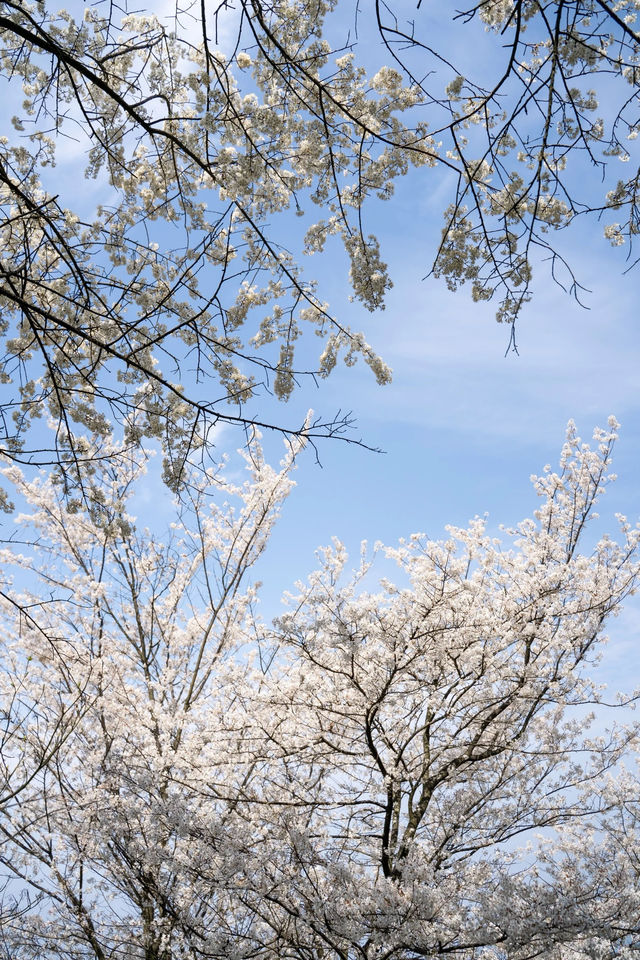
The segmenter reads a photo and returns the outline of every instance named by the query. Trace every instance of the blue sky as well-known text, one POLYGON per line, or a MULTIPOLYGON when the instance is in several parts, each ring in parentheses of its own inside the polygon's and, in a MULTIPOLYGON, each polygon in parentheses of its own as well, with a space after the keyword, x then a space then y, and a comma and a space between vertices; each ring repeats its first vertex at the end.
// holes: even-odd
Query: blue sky
MULTIPOLYGON (((640 441, 638 272, 625 273, 625 251, 608 246, 595 222, 586 233, 584 223, 561 239, 579 276, 592 290, 581 307, 539 270, 533 302, 525 309, 518 327, 519 354, 506 353, 510 330, 495 321, 493 303, 473 304, 465 288, 452 295, 439 280, 422 280, 440 228, 441 209, 422 197, 430 185, 415 178, 402 186, 395 201, 379 206, 377 227, 394 282, 386 310, 374 315, 348 303, 347 266, 338 248, 308 264, 328 287, 333 312, 367 331, 368 337, 395 371, 392 384, 380 388, 364 363, 348 369, 341 365, 317 388, 305 383, 287 405, 264 399, 246 408, 268 418, 295 425, 310 406, 323 415, 350 409, 358 421, 354 435, 385 451, 379 454, 334 440, 318 444, 320 467, 309 450, 300 457, 294 489, 255 574, 263 582, 261 614, 267 621, 281 610, 280 596, 315 568, 315 550, 336 536, 345 543, 356 566, 362 539, 390 544, 417 531, 442 538, 446 524, 464 525, 476 515, 488 512, 491 531, 529 516, 537 505, 528 477, 558 459, 568 420, 574 419, 584 440, 613 413, 622 423, 613 466, 620 477, 603 498, 599 528, 616 534, 615 512, 640 517, 640 441)), ((618 689, 640 684, 637 647, 640 631, 640 604, 636 597, 609 627, 612 641, 604 660, 602 678, 618 689)), ((242 441, 237 433, 227 428, 219 435, 219 450, 230 452, 242 441)), ((282 438, 264 436, 265 449, 273 463, 282 455, 282 438)), ((146 492, 157 508, 158 489, 153 483, 146 492)), ((140 496, 141 516, 147 512, 140 496)))
MULTIPOLYGON (((301 412, 309 406, 328 415, 339 407, 355 412, 360 437, 385 451, 380 455, 332 441, 320 445, 321 469, 308 454, 297 469, 298 486, 288 501, 259 574, 264 581, 263 615, 277 611, 280 592, 313 569, 315 549, 335 535, 344 541, 356 564, 361 540, 393 542, 418 530, 439 539, 447 523, 461 525, 488 510, 491 527, 516 522, 534 511, 537 502, 529 482, 530 474, 557 462, 568 419, 574 419, 584 440, 613 413, 622 424, 613 467, 620 477, 601 501, 601 526, 615 534, 615 511, 636 519, 640 516, 640 439, 638 271, 624 275, 626 250, 611 248, 601 236, 601 224, 583 222, 560 238, 581 281, 591 289, 582 308, 540 269, 534 281, 535 297, 523 312, 518 329, 519 354, 506 354, 509 330, 494 320, 494 304, 473 304, 465 287, 452 295, 439 280, 423 279, 440 229, 442 205, 427 197, 428 179, 404 183, 396 199, 383 206, 377 227, 394 282, 387 309, 374 317, 362 311, 359 319, 369 338, 394 370, 393 384, 379 388, 363 364, 349 370, 339 366, 319 390, 304 388, 288 407, 301 412)), ((619 685, 640 681, 637 650, 640 607, 636 599, 609 628, 613 639, 602 676, 619 685)), ((332 281, 332 307, 337 313, 347 296, 345 263, 339 258, 316 264, 332 281)), ((277 442, 266 441, 276 454, 277 442)))
POLYGON ((465 287, 451 295, 439 280, 423 280, 440 230, 442 206, 421 199, 429 189, 428 177, 414 177, 400 188, 397 198, 380 207, 377 228, 394 282, 386 310, 374 316, 347 306, 346 268, 341 257, 320 259, 310 265, 331 278, 330 305, 340 318, 342 306, 354 327, 361 326, 395 372, 392 385, 379 388, 363 364, 349 370, 339 366, 318 390, 304 386, 287 408, 280 405, 275 414, 293 423, 309 405, 327 415, 339 407, 353 411, 358 421, 358 435, 386 452, 377 455, 332 441, 320 445, 321 470, 310 461, 299 468, 299 488, 288 507, 301 538, 300 512, 312 537, 327 529, 327 520, 311 508, 317 497, 331 504, 332 533, 351 538, 393 539, 420 528, 435 536, 446 522, 460 523, 486 510, 510 522, 532 507, 528 475, 557 458, 568 419, 573 418, 585 438, 613 412, 623 424, 616 459, 620 479, 616 487, 616 509, 639 510, 636 479, 640 458, 640 407, 638 393, 640 341, 637 318, 638 272, 624 274, 624 251, 608 246, 597 223, 582 223, 561 238, 579 277, 592 288, 583 308, 554 284, 542 268, 534 279, 535 297, 522 313, 517 332, 519 354, 507 353, 509 329, 494 320, 494 304, 473 304, 465 287))
MULTIPOLYGON (((312 569, 314 550, 335 535, 344 541, 356 563, 361 540, 393 542, 418 530, 440 538, 447 523, 462 525, 477 514, 489 513, 491 527, 513 523, 531 514, 537 504, 528 477, 558 459, 568 420, 573 419, 585 439, 613 413, 622 424, 614 465, 619 478, 603 499, 601 528, 615 532, 614 512, 640 517, 640 398, 639 269, 626 273, 628 248, 614 248, 602 237, 604 222, 582 219, 553 238, 588 291, 581 306, 552 281, 547 264, 539 264, 534 273, 534 299, 523 311, 516 334, 520 354, 506 353, 510 330, 494 321, 495 303, 474 304, 466 287, 454 295, 433 277, 424 281, 441 235, 442 211, 452 199, 451 177, 427 169, 413 173, 396 187, 395 198, 370 210, 367 224, 378 236, 394 282, 386 310, 374 316, 347 302, 346 266, 337 247, 309 263, 310 273, 318 275, 334 314, 365 334, 394 370, 393 384, 379 388, 364 365, 337 368, 318 390, 304 386, 287 407, 274 410, 280 418, 297 423, 309 406, 327 416, 337 409, 352 410, 358 421, 357 435, 386 452, 379 455, 331 441, 320 445, 321 469, 308 454, 298 468, 298 486, 289 500, 259 573, 264 582, 264 616, 278 610, 280 592, 312 569)), ((637 650, 640 604, 636 601, 611 625, 612 643, 606 675, 613 682, 640 681, 637 650)), ((447 52, 466 65, 471 55, 450 25, 443 28, 443 7, 429 0, 420 11, 434 46, 446 39, 447 52)), ((478 34, 473 66, 482 74, 497 41, 478 34)), ((627 171, 614 158, 610 176, 623 176, 627 171)), ((378 55, 373 45, 366 50, 372 64, 378 55)), ((266 441, 275 454, 278 442, 266 441)))
MULTIPOLYGON (((440 538, 447 523, 462 525, 475 515, 489 511, 491 525, 516 522, 536 508, 528 477, 558 457, 568 419, 573 418, 585 438, 613 412, 623 424, 615 461, 620 480, 608 494, 601 513, 609 518, 617 510, 635 519, 640 513, 638 482, 640 443, 638 269, 624 276, 626 248, 612 248, 602 237, 602 223, 581 221, 558 238, 580 280, 591 289, 585 310, 551 281, 548 271, 541 267, 534 278, 534 301, 524 309, 518 328, 519 355, 505 354, 510 331, 494 322, 495 303, 473 304, 465 287, 451 295, 442 281, 424 280, 440 237, 443 209, 451 199, 451 181, 446 175, 428 169, 415 172, 398 186, 395 198, 370 209, 367 228, 378 234, 394 283, 385 311, 372 315, 348 301, 347 265, 339 245, 328 243, 326 253, 308 260, 308 275, 319 277, 319 294, 338 318, 364 333, 395 371, 392 385, 379 387, 363 363, 349 369, 341 365, 317 388, 305 383, 286 406, 267 397, 246 407, 261 418, 298 425, 309 407, 324 416, 351 410, 358 421, 355 435, 386 452, 378 454, 333 440, 319 445, 320 468, 309 451, 299 459, 298 486, 287 503, 269 549, 256 573, 264 581, 262 613, 267 619, 278 612, 280 594, 313 569, 315 549, 338 535, 356 560, 361 539, 391 543, 418 530, 440 538)), ((624 665, 632 653, 638 675, 635 647, 640 614, 633 608, 615 624, 616 644, 612 662, 624 665)), ((153 476, 136 500, 143 520, 151 502, 157 516, 160 488, 153 476)), ((63 162, 54 175, 63 179, 77 177, 77 147, 69 146, 68 166, 63 162)), ((243 438, 226 429, 219 434, 219 452, 233 451, 243 438)), ((275 461, 281 454, 280 438, 265 438, 268 456, 275 461)), ((95 183, 87 186, 93 201, 106 189, 95 183)), ((439 10, 427 2, 424 13, 427 22, 439 10)), ((371 47, 368 56, 383 63, 385 57, 371 47)))

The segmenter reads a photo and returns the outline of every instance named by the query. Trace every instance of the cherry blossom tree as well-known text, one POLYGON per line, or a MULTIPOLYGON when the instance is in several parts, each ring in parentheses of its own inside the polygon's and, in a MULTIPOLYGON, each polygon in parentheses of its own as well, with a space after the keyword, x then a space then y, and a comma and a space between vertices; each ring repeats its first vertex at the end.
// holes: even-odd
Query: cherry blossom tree
MULTIPOLYGON (((211 946, 227 924, 232 930, 234 903, 192 877, 199 836, 224 831, 225 870, 232 878, 241 848, 232 856, 232 833, 242 828, 233 812, 251 776, 254 746, 241 746, 250 710, 244 699, 261 671, 254 663, 257 626, 252 613, 256 589, 245 583, 247 572, 262 552, 280 504, 290 489, 294 449, 276 472, 264 464, 256 442, 246 454, 251 479, 239 486, 209 474, 198 490, 189 485, 190 512, 174 523, 162 543, 148 531, 138 531, 125 506, 146 467, 141 455, 112 450, 89 480, 84 498, 73 504, 50 476, 27 483, 16 466, 5 472, 34 510, 29 520, 35 535, 29 554, 7 548, 2 559, 40 581, 38 593, 18 592, 4 602, 2 710, 16 732, 7 753, 2 826, 9 896, 4 904, 6 949, 14 956, 129 957, 179 957, 182 941, 211 946), (221 791, 218 799, 203 806, 194 777, 221 791), (49 747, 62 715, 67 718, 65 744, 49 747)), ((19 517, 21 531, 27 527, 27 517, 19 517)))
POLYGON ((463 47, 464 59, 459 63, 460 45, 436 50, 419 21, 406 27, 383 3, 377 2, 379 30, 389 53, 417 79, 429 66, 428 83, 419 83, 426 101, 440 105, 439 119, 431 118, 430 131, 435 139, 447 136, 448 158, 460 167, 455 194, 447 210, 441 244, 434 262, 434 273, 445 278, 450 290, 469 282, 474 301, 499 297, 498 319, 511 323, 514 338, 516 318, 532 294, 533 271, 549 263, 553 278, 579 298, 583 290, 572 268, 570 252, 552 236, 579 218, 592 218, 613 246, 627 245, 629 263, 636 264, 633 243, 639 227, 638 208, 639 158, 634 144, 638 134, 638 90, 640 42, 638 19, 639 5, 633 0, 611 3, 604 0, 483 0, 453 14, 460 30, 476 30, 463 47), (432 81, 443 72, 451 77, 443 99, 432 81), (474 35, 487 58, 469 59, 474 35), (483 45, 476 27, 483 27, 494 41, 483 45))
MULTIPOLYGON (((485 0, 454 16, 448 34, 468 57, 463 65, 429 39, 450 10, 380 3, 351 10, 330 0, 239 0, 238 5, 192 4, 132 9, 105 2, 58 12, 45 0, 5 0, 0 11, 0 59, 14 129, 0 141, 0 303, 3 313, 3 450, 19 462, 82 461, 72 438, 86 429, 108 436, 115 423, 137 425, 128 442, 156 436, 164 442, 166 481, 176 489, 190 454, 211 447, 214 424, 266 421, 254 407, 264 386, 286 400, 302 376, 328 376, 341 355, 348 364, 362 356, 382 384, 391 373, 364 335, 331 309, 315 278, 302 268, 300 253, 318 254, 337 237, 345 248, 353 296, 371 310, 381 308, 391 282, 377 238, 368 232, 365 217, 371 199, 388 197, 410 167, 439 167, 453 174, 452 195, 433 269, 453 288, 469 281, 474 299, 499 298, 498 317, 512 324, 530 295, 532 269, 543 256, 551 257, 554 275, 577 291, 576 280, 551 239, 552 234, 586 212, 604 216, 604 234, 616 245, 633 242, 637 229, 638 174, 632 158, 637 132, 638 0, 485 0), (53 444, 29 426, 45 409, 59 429, 53 444), (312 329, 321 339, 320 357, 295 352, 312 329), (86 156, 86 172, 95 189, 78 190, 79 165, 68 157, 86 156), (630 162, 622 179, 609 169, 621 161, 630 162), (468 61, 475 48, 487 52, 486 63, 468 61)), ((308 437, 343 434, 351 418, 341 415, 306 426, 308 437)), ((299 437, 301 423, 262 423, 299 437)))
MULTIPOLYGON (((108 436, 114 418, 130 423, 135 409, 137 433, 164 439, 167 481, 176 487, 188 452, 205 444, 214 424, 255 422, 243 409, 262 382, 285 400, 306 370, 295 365, 294 348, 304 329, 311 327, 322 340, 321 357, 313 360, 306 374, 326 377, 341 353, 349 364, 362 355, 382 384, 390 372, 363 337, 336 319, 270 222, 288 210, 301 215, 305 228, 298 239, 303 253, 319 252, 332 234, 341 237, 348 255, 353 295, 372 310, 380 306, 390 281, 375 238, 365 234, 360 209, 368 195, 386 195, 409 159, 415 164, 434 163, 431 141, 421 125, 406 127, 399 118, 419 97, 395 72, 383 70, 370 77, 344 49, 339 56, 321 36, 328 3, 246 8, 238 19, 238 40, 215 46, 215 10, 189 30, 189 19, 201 16, 195 7, 168 25, 150 12, 124 16, 111 5, 88 7, 79 21, 70 12, 51 13, 46 4, 5 3, 0 14, 3 72, 22 86, 23 105, 13 122, 18 138, 1 146, 3 273, 0 294, 8 335, 4 374, 20 386, 20 398, 7 439, 9 452, 28 460, 19 441, 25 425, 46 406, 60 426, 58 445, 62 459, 79 456, 72 443, 79 424, 108 436), (56 180, 48 173, 65 138, 78 138, 88 150, 88 173, 102 202, 84 206, 55 192, 56 180), (322 217, 304 217, 305 206, 321 208, 322 217)), ((306 436, 341 434, 349 417, 306 426, 306 436)), ((283 220, 286 238, 297 222, 290 216, 283 220)), ((284 432, 295 437, 303 427, 300 422, 284 432)), ((15 385, 6 409, 16 404, 15 385)))
POLYGON ((145 466, 138 450, 96 462, 90 495, 72 505, 51 476, 27 481, 15 464, 5 471, 30 510, 21 520, 22 549, 10 558, 32 621, 20 620, 14 604, 1 605, 6 653, 0 681, 1 709, 19 731, 8 751, 34 772, 8 793, 0 811, 4 951, 13 960, 88 958, 318 960, 414 960, 421 957, 577 960, 612 956, 632 960, 640 946, 638 732, 636 724, 591 728, 592 710, 605 710, 605 696, 594 673, 607 621, 638 584, 640 529, 620 518, 620 536, 595 538, 588 524, 608 480, 615 422, 588 447, 570 427, 558 469, 533 479, 539 505, 532 517, 494 539, 479 518, 436 543, 419 534, 389 550, 378 546, 351 575, 341 543, 321 551, 319 569, 288 598, 287 611, 270 628, 257 616, 258 586, 249 580, 291 483, 292 451, 276 471, 265 464, 256 439, 245 453, 249 478, 244 484, 224 479, 221 473, 192 474, 178 518, 165 535, 139 529, 127 504, 145 466), (375 594, 369 590, 375 557, 399 567, 399 583, 384 578, 375 594), (50 730, 62 713, 71 719, 59 750, 49 752, 50 730))

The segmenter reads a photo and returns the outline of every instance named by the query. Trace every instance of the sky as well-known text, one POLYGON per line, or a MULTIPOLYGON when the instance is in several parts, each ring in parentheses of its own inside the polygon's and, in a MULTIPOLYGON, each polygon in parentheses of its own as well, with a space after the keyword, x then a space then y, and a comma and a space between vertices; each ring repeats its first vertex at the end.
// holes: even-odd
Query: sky
MULTIPOLYGON (((474 516, 488 512, 491 530, 530 516, 537 503, 528 478, 557 461, 568 421, 573 418, 584 440, 613 413, 622 424, 613 464, 619 479, 606 493, 601 506, 601 526, 615 533, 615 512, 639 518, 640 416, 639 382, 638 273, 621 276, 625 265, 619 250, 608 249, 595 228, 592 244, 575 249, 575 265, 593 289, 584 309, 550 281, 542 280, 518 324, 518 354, 506 353, 509 330, 495 321, 492 304, 473 304, 465 289, 452 295, 436 280, 421 281, 429 251, 424 220, 409 217, 409 196, 405 208, 389 206, 388 217, 402 224, 388 254, 395 285, 385 313, 372 319, 377 334, 370 339, 393 368, 393 383, 379 388, 366 368, 338 369, 307 402, 327 413, 339 406, 355 412, 360 437, 385 452, 375 453, 330 441, 319 447, 321 467, 309 456, 299 464, 296 488, 288 500, 264 561, 265 606, 272 607, 280 592, 273 582, 284 586, 312 570, 314 549, 334 535, 345 543, 356 564, 362 539, 390 544, 419 530, 438 540, 448 523, 464 526, 474 516)), ((629 655, 639 682, 637 604, 612 625, 616 640, 609 655, 611 681, 628 679, 629 655)))
MULTIPOLYGON (((595 426, 605 426, 611 413, 622 423, 613 466, 619 478, 602 499, 598 529, 615 533, 618 511, 636 521, 640 516, 640 381, 639 268, 628 272, 627 247, 613 248, 602 236, 604 224, 594 219, 577 222, 556 238, 586 290, 581 305, 552 281, 547 264, 540 264, 534 274, 532 302, 525 307, 517 327, 518 353, 508 352, 509 328, 495 322, 496 303, 473 303, 467 287, 451 294, 442 281, 426 277, 441 235, 442 212, 452 198, 447 177, 422 169, 397 184, 394 198, 369 212, 394 284, 385 310, 375 315, 347 304, 346 265, 336 252, 313 264, 335 313, 366 333, 367 339, 393 369, 393 383, 380 388, 364 365, 337 368, 319 388, 303 387, 289 406, 300 416, 308 406, 327 416, 338 409, 354 412, 358 437, 385 452, 374 453, 332 440, 319 446, 320 467, 311 456, 302 459, 297 474, 298 486, 289 499, 258 573, 263 581, 263 615, 278 611, 281 592, 313 570, 315 549, 336 536, 345 543, 356 566, 361 539, 389 544, 420 530, 435 539, 445 536, 445 524, 465 526, 472 517, 488 512, 491 531, 530 516, 537 503, 528 478, 558 460, 568 421, 574 420, 583 439, 588 440, 595 426)), ((640 602, 635 597, 609 628, 612 640, 602 667, 602 677, 612 686, 640 685, 640 602)), ((427 1, 425 12, 434 45, 443 37, 459 56, 461 44, 443 33, 442 6, 427 1)))
MULTIPOLYGON (((265 398, 246 409, 281 423, 298 424, 309 408, 327 417, 339 410, 352 412, 357 422, 352 435, 382 453, 332 440, 318 443, 318 462, 310 449, 299 458, 295 484, 255 575, 261 582, 261 615, 267 621, 283 610, 281 596, 316 568, 315 550, 338 537, 358 566, 361 540, 391 544, 420 531, 435 539, 445 537, 445 524, 464 526, 475 516, 488 513, 489 530, 499 536, 499 524, 512 525, 532 514, 537 502, 529 477, 558 460, 568 421, 574 420, 584 441, 613 414, 622 422, 613 465, 618 477, 602 499, 598 529, 616 533, 615 512, 640 519, 640 427, 638 289, 640 272, 626 273, 625 250, 607 245, 596 222, 562 238, 579 278, 590 288, 582 307, 540 270, 532 303, 525 308, 517 328, 518 353, 508 352, 509 328, 496 322, 494 303, 473 304, 466 288, 450 294, 442 282, 425 276, 441 227, 442 204, 433 203, 428 183, 413 178, 400 185, 395 198, 376 209, 377 229, 394 284, 385 310, 373 315, 348 303, 347 265, 337 249, 311 263, 336 315, 365 330, 369 340, 393 369, 393 382, 381 388, 363 363, 347 369, 342 363, 317 387, 305 382, 287 405, 265 398)), ((612 639, 602 666, 602 680, 618 690, 640 684, 640 604, 635 597, 608 629, 612 639)), ((269 459, 275 463, 283 453, 282 438, 266 435, 263 440, 269 459)), ((219 434, 219 450, 232 451, 242 439, 228 428, 219 434)), ((153 481, 140 498, 140 516, 146 515, 145 501, 158 505, 158 487, 153 481)))
MULTIPOLYGON (((319 465, 309 450, 298 459, 297 486, 287 502, 269 548, 255 572, 264 583, 262 613, 266 620, 280 612, 280 595, 315 567, 314 551, 335 536, 344 541, 356 564, 362 539, 392 544, 418 530, 439 539, 446 524, 464 525, 476 515, 488 512, 491 530, 521 520, 536 508, 529 476, 557 460, 568 420, 575 420, 584 439, 613 413, 623 424, 614 462, 620 479, 607 495, 601 512, 612 531, 617 510, 635 520, 640 514, 640 401, 639 397, 640 327, 638 320, 640 269, 626 274, 626 248, 613 248, 602 238, 602 224, 582 222, 559 238, 579 278, 589 290, 581 307, 541 269, 534 279, 534 299, 523 311, 517 330, 518 354, 507 352, 510 329, 495 322, 495 303, 473 304, 466 288, 450 294, 441 280, 425 279, 440 237, 443 209, 451 199, 447 177, 422 169, 398 184, 395 198, 372 208, 368 226, 378 235, 394 284, 385 310, 373 315, 350 303, 346 261, 336 246, 307 264, 336 317, 365 332, 368 340, 393 369, 393 383, 381 388, 363 363, 349 369, 341 365, 317 387, 305 382, 285 407, 268 397, 249 405, 248 412, 297 426, 310 406, 325 418, 340 410, 353 412, 357 425, 352 436, 384 452, 377 453, 335 440, 318 445, 319 465)), ((640 609, 636 603, 615 624, 609 672, 614 681, 628 673, 629 659, 640 684, 637 649, 640 609)), ((136 507, 143 521, 164 495, 152 473, 146 488, 137 494, 136 507)), ((228 428, 217 435, 220 453, 240 445, 243 438, 228 428)), ((281 438, 266 437, 267 455, 274 461, 280 456, 281 438)), ((73 149, 67 168, 62 162, 58 175, 74 177, 73 149)), ((433 20, 437 12, 433 3, 425 3, 425 16, 433 20)), ((373 61, 382 53, 370 50, 373 61)))

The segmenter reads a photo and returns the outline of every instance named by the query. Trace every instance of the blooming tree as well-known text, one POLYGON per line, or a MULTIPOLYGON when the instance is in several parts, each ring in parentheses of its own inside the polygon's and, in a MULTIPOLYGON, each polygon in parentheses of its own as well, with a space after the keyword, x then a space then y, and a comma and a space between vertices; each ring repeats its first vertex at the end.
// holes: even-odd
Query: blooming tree
MULTIPOLYGON (((552 276, 578 296, 582 290, 570 264, 552 236, 578 218, 596 214, 606 239, 616 246, 627 245, 633 263, 633 242, 638 230, 638 104, 640 39, 637 0, 559 0, 482 0, 455 14, 461 27, 482 26, 496 42, 484 47, 486 59, 469 66, 467 45, 464 49, 465 60, 456 64, 458 53, 434 49, 428 38, 402 28, 395 18, 380 14, 380 30, 389 50, 414 69, 426 59, 451 75, 438 122, 430 124, 433 137, 450 134, 448 158, 460 167, 456 193, 445 215, 445 227, 434 267, 435 274, 444 277, 450 289, 469 282, 474 301, 500 297, 497 318, 514 324, 522 307, 531 297, 533 271, 544 260, 550 263, 552 276)), ((438 97, 429 78, 429 89, 422 83, 423 94, 438 97)))
MULTIPOLYGON (((64 430, 58 440, 61 456, 77 456, 72 437, 79 424, 108 436, 113 418, 129 420, 134 409, 138 434, 163 438, 167 453, 166 480, 178 486, 185 456, 207 440, 209 428, 218 422, 251 423, 242 408, 263 381, 285 400, 306 370, 295 364, 294 348, 305 327, 313 328, 324 344, 306 373, 327 376, 342 353, 348 363, 363 355, 381 384, 389 379, 389 370, 364 339, 334 318, 282 239, 292 234, 294 218, 284 218, 284 236, 270 225, 275 216, 291 210, 303 217, 302 253, 318 253, 333 234, 341 237, 348 255, 353 295, 372 310, 380 306, 390 281, 375 238, 365 234, 360 209, 368 195, 386 195, 409 159, 416 164, 434 163, 433 146, 422 125, 407 127, 399 119, 420 97, 391 70, 369 76, 344 49, 340 57, 323 38, 323 23, 332 4, 303 2, 242 9, 237 40, 216 47, 213 10, 191 31, 179 17, 171 28, 151 11, 116 18, 112 5, 90 6, 79 21, 71 12, 52 13, 46 4, 5 3, 0 14, 1 57, 5 74, 22 85, 24 101, 14 121, 18 139, 0 144, 3 261, 0 292, 6 335, 5 380, 24 378, 8 449, 20 457, 23 426, 46 405, 64 430), (79 137, 88 150, 88 176, 97 180, 98 204, 57 195, 58 182, 49 173, 65 138, 79 137), (321 208, 322 217, 303 218, 306 206, 321 208)), ((307 436, 340 433, 345 420, 307 425, 307 436)), ((288 434, 299 434, 302 424, 294 424, 288 434)), ((201 16, 195 7, 183 17, 201 16)))
POLYGON ((40 581, 37 594, 15 592, 3 605, 6 632, 3 638, 2 712, 14 734, 6 752, 3 805, 4 866, 16 883, 6 889, 18 899, 4 913, 16 919, 5 934, 11 956, 179 957, 183 939, 210 946, 233 919, 234 906, 192 878, 200 836, 224 832, 224 871, 233 876, 241 849, 232 855, 234 830, 243 830, 233 812, 251 776, 255 747, 242 745, 251 711, 245 699, 260 671, 253 663, 257 629, 252 613, 256 590, 245 583, 247 572, 262 552, 279 507, 291 486, 292 449, 278 472, 263 463, 257 442, 246 455, 251 478, 240 487, 210 474, 198 489, 190 485, 190 516, 173 523, 163 542, 137 528, 125 505, 146 467, 140 455, 113 450, 87 484, 84 498, 71 506, 62 488, 49 477, 28 483, 15 466, 6 472, 35 512, 19 519, 21 530, 30 524, 36 537, 25 555, 7 548, 2 559, 40 581), (221 791, 218 798, 203 805, 197 788, 200 783, 221 791), (62 724, 64 744, 52 742, 62 724))
MULTIPOLYGON (((211 441, 211 425, 222 422, 249 424, 257 418, 246 409, 262 383, 286 400, 302 375, 327 376, 341 354, 348 364, 363 356, 380 383, 389 380, 389 370, 362 334, 332 312, 298 254, 317 254, 338 237, 346 252, 353 296, 371 310, 380 308, 391 282, 377 239, 368 232, 364 218, 370 197, 387 198, 410 167, 441 167, 455 174, 454 191, 434 269, 453 288, 468 280, 475 300, 499 296, 498 317, 512 323, 529 295, 536 250, 551 254, 556 275, 561 261, 549 236, 588 210, 605 214, 605 235, 616 245, 632 241, 637 229, 637 171, 622 179, 609 173, 607 163, 631 160, 637 131, 638 0, 483 0, 455 17, 449 35, 485 27, 498 48, 478 42, 477 32, 462 38, 465 50, 487 50, 486 62, 455 64, 455 52, 433 47, 434 13, 376 2, 371 12, 355 6, 356 34, 349 32, 351 11, 331 0, 242 0, 232 12, 228 5, 178 4, 171 18, 159 7, 134 11, 107 2, 57 12, 47 0, 6 0, 0 10, 0 61, 14 128, 0 140, 0 296, 4 341, 3 449, 18 460, 81 459, 72 437, 83 429, 108 435, 115 421, 137 424, 130 443, 148 435, 163 438, 168 484, 179 487, 185 458, 211 441), (29 426, 45 407, 59 426, 53 455, 29 426), (320 335, 321 356, 297 361, 295 352, 308 329, 320 335), (79 192, 72 152, 86 157, 86 172, 96 187, 79 192)), ((309 436, 339 434, 349 421, 341 417, 307 426, 309 436)), ((299 436, 301 424, 271 424, 299 436)), ((435 26, 447 16, 447 5, 439 4, 435 26)))
POLYGON ((631 960, 640 948, 639 785, 633 764, 639 733, 634 725, 590 732, 589 710, 604 699, 592 673, 607 621, 637 584, 639 530, 622 519, 619 539, 605 536, 580 552, 595 503, 608 481, 614 422, 588 447, 570 428, 558 470, 534 479, 539 508, 499 543, 478 519, 438 543, 418 535, 383 553, 400 568, 400 583, 383 580, 379 593, 369 592, 372 556, 350 577, 340 543, 321 552, 321 567, 288 598, 287 612, 269 628, 256 615, 257 587, 247 581, 291 484, 291 453, 276 472, 265 464, 255 441, 246 454, 249 478, 243 485, 216 475, 189 475, 190 501, 163 540, 138 528, 126 504, 143 465, 138 451, 102 462, 84 499, 72 506, 50 477, 28 482, 14 465, 6 473, 31 508, 20 524, 33 535, 10 558, 33 618, 20 620, 14 604, 3 603, 2 714, 12 726, 0 823, 4 876, 2 943, 10 958, 72 958, 366 960, 459 957, 570 960, 614 956, 631 960), (55 754, 47 747, 63 716, 65 735, 55 754))

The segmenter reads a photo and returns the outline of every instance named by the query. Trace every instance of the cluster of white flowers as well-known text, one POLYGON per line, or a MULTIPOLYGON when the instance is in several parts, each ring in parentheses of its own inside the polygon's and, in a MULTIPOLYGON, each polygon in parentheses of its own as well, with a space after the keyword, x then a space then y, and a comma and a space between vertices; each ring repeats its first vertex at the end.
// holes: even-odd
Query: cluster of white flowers
POLYGON ((513 16, 515 4, 515 0, 488 0, 488 2, 481 4, 479 10, 481 20, 490 28, 501 29, 506 22, 511 22, 513 16))
POLYGON ((605 225, 603 233, 606 239, 610 240, 611 244, 614 246, 620 246, 624 244, 625 239, 621 231, 620 223, 612 223, 605 225))

